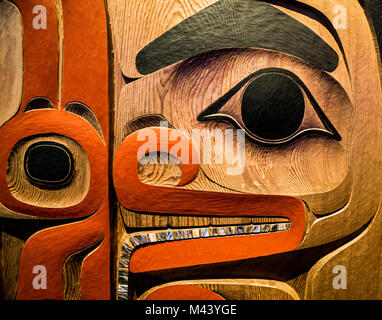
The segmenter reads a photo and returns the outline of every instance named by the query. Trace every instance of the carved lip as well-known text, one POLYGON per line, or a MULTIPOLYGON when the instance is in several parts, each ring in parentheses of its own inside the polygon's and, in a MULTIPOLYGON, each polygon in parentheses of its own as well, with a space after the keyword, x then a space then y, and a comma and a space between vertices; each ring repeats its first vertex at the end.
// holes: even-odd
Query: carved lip
MULTIPOLYGON (((161 144, 167 144, 170 151, 176 141, 168 141, 168 135, 173 130, 153 127, 135 131, 126 138, 119 147, 114 158, 113 175, 117 197, 122 206, 130 210, 140 212, 151 212, 164 215, 225 217, 284 217, 290 220, 291 226, 287 231, 270 233, 241 235, 222 237, 203 238, 162 242, 144 245, 135 249, 131 257, 129 267, 130 272, 138 273, 239 260, 254 258, 294 250, 301 244, 305 230, 305 221, 306 207, 300 199, 287 196, 213 192, 179 188, 161 187, 146 184, 141 181, 137 173, 138 163, 138 152, 145 142, 137 136, 147 136, 154 133, 157 139, 148 143, 149 150, 161 151, 161 144)), ((197 177, 200 168, 198 164, 193 164, 192 158, 180 163, 182 176, 178 186, 187 185, 197 177)), ((185 139, 188 150, 193 150, 192 143, 185 139)))
POLYGON ((134 251, 140 247, 160 243, 176 241, 181 242, 200 238, 205 239, 220 237, 231 237, 243 235, 263 234, 288 231, 291 226, 291 222, 285 222, 263 223, 257 223, 233 226, 196 227, 161 230, 150 230, 126 234, 121 244, 118 265, 118 299, 123 300, 128 300, 128 283, 131 257, 134 251))
MULTIPOLYGON (((305 231, 305 208, 300 201, 301 205, 300 211, 296 206, 293 211, 289 211, 289 215, 282 214, 283 217, 289 218, 290 222, 255 224, 236 226, 203 227, 180 229, 158 230, 131 234, 131 242, 134 249, 129 260, 129 271, 135 273, 139 273, 201 265, 248 259, 291 251, 295 249, 301 244, 305 231)), ((251 205, 244 200, 244 206, 255 216, 251 210, 251 205)), ((274 212, 273 215, 263 215, 261 216, 275 216, 274 212)))

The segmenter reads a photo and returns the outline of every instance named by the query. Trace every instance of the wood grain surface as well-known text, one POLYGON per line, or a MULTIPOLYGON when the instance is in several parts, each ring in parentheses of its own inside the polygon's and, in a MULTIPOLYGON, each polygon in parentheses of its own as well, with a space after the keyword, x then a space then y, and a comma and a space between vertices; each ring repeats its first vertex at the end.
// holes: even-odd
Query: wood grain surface
POLYGON ((0 299, 110 299, 157 299, 177 297, 240 300, 279 299, 382 299, 381 251, 382 149, 382 92, 379 10, 370 0, 303 0, 293 1, 271 0, 108 0, 86 1, 64 0, 0 0, 0 299), (60 144, 66 149, 73 174, 63 185, 40 183, 26 169, 31 145, 42 142, 60 144), (35 291, 32 287, 34 265, 46 265, 49 277, 48 290, 35 291), (34 5, 43 5, 47 10, 47 30, 33 28, 34 5), (333 283, 338 265, 346 269, 347 289, 335 289, 333 283), (136 156, 145 142, 149 150, 150 162, 143 164, 136 156), (180 140, 182 152, 168 151, 163 146, 174 147, 180 140), (169 154, 170 163, 153 163, 169 154), (179 140, 171 140, 166 135, 180 133, 179 140), (279 111, 276 115, 271 104, 276 103, 279 111), (237 129, 245 130, 244 138, 237 129))
MULTIPOLYGON (((293 288, 282 282, 270 280, 261 280, 255 279, 251 280, 247 279, 219 279, 217 280, 193 281, 179 281, 155 287, 147 291, 139 297, 139 300, 155 300, 166 297, 165 293, 159 294, 164 288, 169 288, 179 286, 185 286, 184 290, 185 295, 188 288, 186 286, 194 286, 206 289, 216 293, 228 300, 300 300, 299 296, 293 289, 293 288), (157 292, 157 296, 153 294, 157 292)), ((178 297, 182 298, 182 291, 179 289, 178 297)), ((174 295, 169 300, 176 300, 178 296, 174 295)))
POLYGON ((0 1, 0 8, 0 78, 0 125, 2 125, 14 115, 15 115, 20 106, 22 89, 22 54, 23 50, 22 43, 22 22, 20 14, 16 7, 8 1, 0 1))
MULTIPOLYGON (((157 38, 183 21, 217 2, 172 1, 166 3, 154 0, 143 3, 128 1, 109 0, 112 33, 115 50, 115 93, 114 150, 117 154, 128 135, 147 127, 158 127, 159 118, 167 120, 171 128, 181 129, 198 149, 202 158, 207 150, 213 157, 222 151, 213 135, 213 129, 227 130, 233 127, 225 121, 197 122, 198 115, 228 92, 247 76, 263 68, 280 68, 292 72, 305 84, 309 93, 304 92, 305 114, 300 129, 311 127, 320 129, 324 128, 311 103, 310 93, 339 133, 342 139, 338 142, 319 135, 308 135, 284 146, 269 148, 245 141, 245 167, 243 173, 233 176, 227 175, 230 164, 202 163, 195 180, 181 188, 228 194, 236 193, 291 196, 303 200, 308 207, 304 237, 298 249, 308 252, 329 244, 348 239, 352 245, 345 245, 322 259, 310 272, 304 271, 286 280, 301 298, 328 297, 334 289, 319 285, 333 278, 330 268, 343 256, 354 265, 357 255, 375 257, 373 265, 377 265, 378 252, 371 243, 351 250, 362 238, 360 232, 378 234, 376 215, 381 200, 379 176, 382 168, 380 153, 381 144, 379 120, 381 116, 382 93, 379 72, 379 54, 376 48, 375 34, 359 1, 309 0, 286 3, 282 1, 269 1, 275 7, 302 23, 317 34, 337 52, 339 58, 338 67, 332 72, 325 72, 293 56, 260 48, 233 48, 208 52, 168 66, 147 75, 140 74, 136 66, 138 53, 149 44, 152 49, 157 38), (346 28, 335 28, 338 11, 334 10, 337 5, 347 9, 346 28), (206 130, 199 147, 192 134, 193 129, 206 130), (146 120, 153 116, 157 121, 146 120), (128 15, 134 9, 135 15, 128 15)), ((136 228, 149 230, 183 227, 249 223, 247 217, 223 218, 175 216, 155 213, 155 208, 134 212, 119 204, 120 218, 128 232, 134 232, 136 228)), ((179 165, 138 165, 138 178, 147 185, 175 188, 182 176, 179 165)), ((243 86, 218 111, 219 115, 233 119, 242 125, 240 113, 242 98, 248 86, 243 86)), ((337 291, 335 297, 351 297, 353 290, 345 292, 337 291)), ((357 271, 351 274, 358 284, 361 278, 357 271)), ((364 296, 378 296, 378 290, 374 289, 364 296)), ((370 277, 378 278, 378 271, 370 271, 370 277)), ((126 235, 122 230, 120 238, 126 235)))

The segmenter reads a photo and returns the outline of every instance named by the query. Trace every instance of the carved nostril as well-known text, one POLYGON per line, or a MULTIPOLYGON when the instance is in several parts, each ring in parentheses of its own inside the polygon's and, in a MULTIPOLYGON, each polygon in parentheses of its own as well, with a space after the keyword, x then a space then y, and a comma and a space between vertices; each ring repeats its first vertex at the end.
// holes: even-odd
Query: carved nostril
POLYGON ((42 97, 37 97, 28 101, 24 110, 24 112, 41 109, 54 109, 54 107, 50 100, 46 98, 42 97))
POLYGON ((32 144, 26 151, 24 159, 24 168, 27 176, 31 183, 43 188, 53 189, 65 187, 71 180, 73 176, 73 157, 70 151, 63 145, 53 142, 45 141, 32 144))

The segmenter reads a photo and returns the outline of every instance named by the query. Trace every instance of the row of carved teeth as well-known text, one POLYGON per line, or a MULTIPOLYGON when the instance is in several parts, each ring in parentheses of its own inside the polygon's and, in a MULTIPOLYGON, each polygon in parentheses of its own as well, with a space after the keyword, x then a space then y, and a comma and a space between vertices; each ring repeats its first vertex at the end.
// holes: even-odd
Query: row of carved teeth
POLYGON ((177 240, 184 240, 202 238, 229 236, 248 234, 270 233, 271 232, 285 231, 289 229, 292 223, 272 223, 270 224, 258 224, 239 226, 212 227, 202 228, 185 229, 161 231, 131 235, 130 240, 123 245, 122 248, 126 253, 130 253, 134 247, 150 243, 154 243, 177 240))
POLYGON ((275 232, 287 231, 291 226, 291 222, 283 222, 281 223, 255 224, 236 226, 213 227, 171 230, 162 231, 164 230, 147 233, 138 233, 132 234, 129 238, 122 246, 119 263, 119 272, 118 299, 122 300, 127 299, 128 293, 128 273, 131 254, 134 248, 147 244, 178 240, 185 240, 203 238, 220 237, 246 235, 255 234, 261 234, 275 232))

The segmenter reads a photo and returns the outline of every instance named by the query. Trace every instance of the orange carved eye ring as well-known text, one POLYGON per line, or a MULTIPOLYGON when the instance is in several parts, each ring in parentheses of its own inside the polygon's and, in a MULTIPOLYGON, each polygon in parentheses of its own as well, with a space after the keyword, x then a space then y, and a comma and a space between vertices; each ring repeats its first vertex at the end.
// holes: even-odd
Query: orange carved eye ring
POLYGON ((106 149, 98 134, 95 129, 84 120, 73 114, 61 111, 51 110, 43 110, 24 114, 19 118, 6 124, 0 131, 0 142, 3 147, 3 151, 0 156, 0 202, 9 209, 20 213, 42 217, 57 218, 77 218, 87 216, 95 212, 100 205, 103 194, 103 190, 97 186, 105 184, 107 179, 104 173, 107 168, 107 158, 106 149), (21 140, 32 135, 57 134, 71 138, 82 147, 88 157, 90 166, 90 185, 87 193, 83 201, 75 205, 62 208, 56 208, 42 207, 25 203, 15 198, 10 191, 6 179, 8 159, 14 146, 21 140), (74 131, 76 135, 72 137, 74 131))

